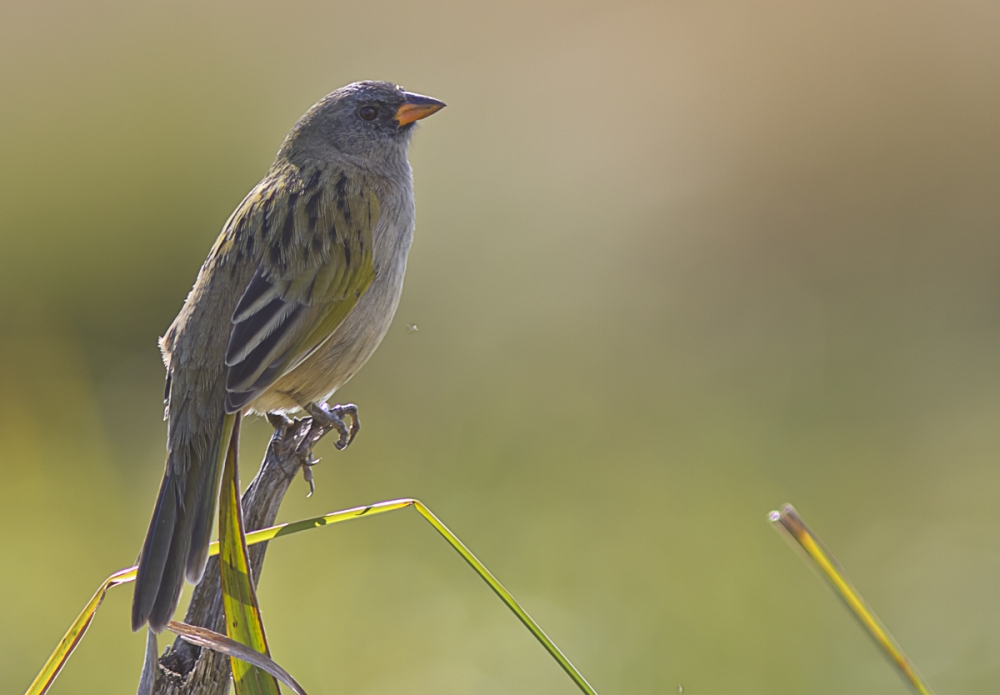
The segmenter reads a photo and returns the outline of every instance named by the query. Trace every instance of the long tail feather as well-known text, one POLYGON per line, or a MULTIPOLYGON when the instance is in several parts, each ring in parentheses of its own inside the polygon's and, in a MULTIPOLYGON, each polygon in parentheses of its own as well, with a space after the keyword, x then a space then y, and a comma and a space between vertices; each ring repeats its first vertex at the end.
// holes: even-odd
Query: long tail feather
POLYGON ((185 576, 193 583, 199 581, 204 571, 217 502, 222 468, 220 456, 233 435, 237 414, 225 416, 208 436, 211 443, 207 446, 194 446, 191 439, 184 445, 172 447, 169 453, 163 482, 140 558, 132 606, 132 629, 137 630, 147 622, 154 632, 160 632, 172 617, 178 603, 185 576))
POLYGON ((185 574, 189 582, 196 585, 202 578, 208 558, 208 549, 211 539, 211 533, 215 519, 225 458, 230 441, 234 438, 238 441, 240 429, 241 412, 225 415, 218 450, 211 477, 206 478, 206 485, 199 491, 199 495, 210 497, 208 501, 200 499, 192 507, 195 511, 191 534, 191 543, 186 562, 185 574))
POLYGON ((133 598, 132 615, 132 628, 134 632, 146 623, 158 595, 164 571, 168 561, 177 523, 177 496, 175 478, 168 472, 163 479, 151 522, 140 557, 133 598))

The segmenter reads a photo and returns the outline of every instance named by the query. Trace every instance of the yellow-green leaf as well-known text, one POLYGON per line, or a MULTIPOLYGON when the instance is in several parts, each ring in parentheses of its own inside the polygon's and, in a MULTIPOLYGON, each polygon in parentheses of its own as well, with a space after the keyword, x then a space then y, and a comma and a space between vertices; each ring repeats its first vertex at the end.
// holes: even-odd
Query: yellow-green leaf
MULTIPOLYGON (((228 441, 225 435, 222 441, 228 442, 222 481, 219 508, 220 570, 227 636, 261 654, 269 655, 264 629, 252 581, 240 501, 238 469, 237 465, 240 415, 228 415, 224 432, 229 434, 228 441)), ((236 657, 230 657, 236 695, 280 695, 278 684, 273 675, 236 657)))

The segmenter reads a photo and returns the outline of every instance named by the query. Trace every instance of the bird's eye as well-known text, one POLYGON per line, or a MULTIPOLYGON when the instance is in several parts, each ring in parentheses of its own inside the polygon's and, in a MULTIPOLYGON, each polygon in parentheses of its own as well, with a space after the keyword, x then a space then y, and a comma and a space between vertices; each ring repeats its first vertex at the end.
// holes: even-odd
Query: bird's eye
POLYGON ((378 107, 371 105, 365 105, 360 108, 359 113, 361 118, 367 121, 371 121, 375 119, 378 115, 378 107))

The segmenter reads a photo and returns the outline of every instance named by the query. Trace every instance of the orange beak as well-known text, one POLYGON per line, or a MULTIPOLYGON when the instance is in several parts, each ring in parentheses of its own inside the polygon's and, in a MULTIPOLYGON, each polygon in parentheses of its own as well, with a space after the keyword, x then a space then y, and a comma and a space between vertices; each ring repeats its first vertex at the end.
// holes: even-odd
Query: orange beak
POLYGON ((404 126, 429 116, 444 108, 445 103, 427 96, 406 92, 405 94, 406 100, 397 110, 394 117, 400 127, 404 126))

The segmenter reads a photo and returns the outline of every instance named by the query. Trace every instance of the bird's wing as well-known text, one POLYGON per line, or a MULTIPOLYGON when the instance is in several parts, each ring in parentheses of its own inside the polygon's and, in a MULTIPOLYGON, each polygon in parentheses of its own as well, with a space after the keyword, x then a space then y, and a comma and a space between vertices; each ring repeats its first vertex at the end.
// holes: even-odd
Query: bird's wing
MULTIPOLYGON (((261 198, 248 207, 248 215, 260 218, 245 221, 248 229, 262 230, 262 259, 236 307, 225 362, 228 368, 226 410, 236 413, 282 376, 295 368, 332 335, 374 279, 372 234, 379 217, 379 203, 373 189, 364 178, 326 169, 316 169, 310 172, 295 172, 292 178, 262 191, 261 198)), ((242 243, 238 230, 233 236, 234 245, 242 243)))

